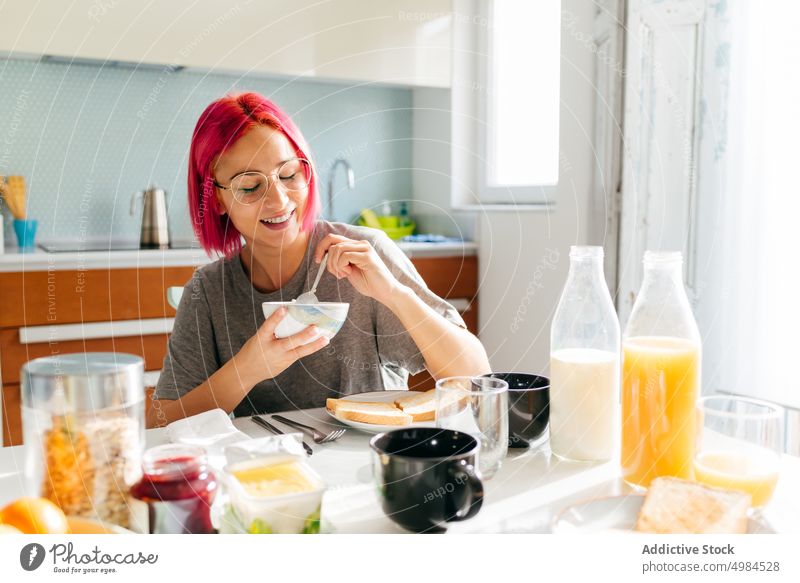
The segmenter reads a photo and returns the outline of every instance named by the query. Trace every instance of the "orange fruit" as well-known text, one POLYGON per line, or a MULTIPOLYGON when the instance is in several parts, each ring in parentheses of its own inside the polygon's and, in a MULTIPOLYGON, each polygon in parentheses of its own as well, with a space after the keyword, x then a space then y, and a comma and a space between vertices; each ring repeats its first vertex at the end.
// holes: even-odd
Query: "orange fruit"
POLYGON ((0 522, 16 528, 26 534, 63 534, 68 532, 68 525, 66 517, 61 509, 48 499, 26 497, 15 500, 0 511, 0 522))

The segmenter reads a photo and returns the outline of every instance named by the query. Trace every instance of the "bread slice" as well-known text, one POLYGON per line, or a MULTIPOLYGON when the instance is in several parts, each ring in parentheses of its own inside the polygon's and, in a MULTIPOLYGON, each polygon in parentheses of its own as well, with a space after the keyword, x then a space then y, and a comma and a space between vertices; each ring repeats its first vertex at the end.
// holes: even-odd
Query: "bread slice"
POLYGON ((412 423, 413 417, 397 408, 393 403, 367 402, 360 402, 340 400, 336 407, 335 414, 336 418, 365 423, 383 425, 393 425, 402 426, 412 423))
MULTIPOLYGON (((435 420, 437 407, 436 390, 432 389, 424 392, 416 392, 412 391, 407 394, 396 399, 395 404, 405 412, 413 416, 414 422, 435 420)), ((443 402, 439 404, 447 416, 452 415, 457 413, 464 409, 468 401, 469 395, 464 391, 450 390, 445 392, 442 398, 443 402)))
MULTIPOLYGON (((348 407, 353 404, 364 405, 371 405, 376 403, 370 402, 364 402, 341 399, 333 398, 326 398, 326 409, 335 415, 340 406, 348 407)), ((386 404, 384 403, 377 403, 382 407, 386 404)))
POLYGON ((664 477, 653 480, 637 518, 636 530, 642 532, 672 534, 742 534, 747 532, 747 513, 751 503, 751 496, 747 493, 710 487, 676 478, 664 477))
POLYGON ((435 420, 436 408, 435 388, 428 391, 422 392, 411 391, 395 400, 394 404, 404 412, 411 415, 414 422, 427 421, 435 420))
POLYGON ((329 411, 335 415, 338 406, 341 401, 341 399, 331 398, 327 398, 326 401, 326 407, 329 411))

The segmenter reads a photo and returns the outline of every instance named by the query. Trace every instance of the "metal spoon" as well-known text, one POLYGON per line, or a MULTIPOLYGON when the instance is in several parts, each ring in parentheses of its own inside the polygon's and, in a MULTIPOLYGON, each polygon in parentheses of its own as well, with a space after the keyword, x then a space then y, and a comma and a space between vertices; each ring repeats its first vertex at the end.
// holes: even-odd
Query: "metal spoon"
POLYGON ((322 260, 315 280, 310 290, 297 297, 295 303, 312 304, 320 303, 315 294, 317 286, 326 267, 328 256, 327 251, 322 260))

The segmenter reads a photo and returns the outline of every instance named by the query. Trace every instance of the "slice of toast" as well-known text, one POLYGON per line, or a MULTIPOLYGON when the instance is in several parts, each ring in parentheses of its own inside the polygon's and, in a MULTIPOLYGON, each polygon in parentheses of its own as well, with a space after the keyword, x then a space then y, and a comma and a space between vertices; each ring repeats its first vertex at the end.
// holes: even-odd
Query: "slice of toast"
POLYGON ((338 418, 365 423, 387 425, 408 425, 413 421, 413 417, 403 412, 392 403, 380 402, 363 402, 340 399, 330 399, 326 400, 326 407, 338 418))
POLYGON ((326 409, 335 415, 338 406, 342 399, 332 398, 326 398, 326 409))
MULTIPOLYGON (((416 392, 412 391, 398 398, 394 402, 399 408, 413 416, 414 422, 435 420, 437 407, 436 388, 423 392, 416 392)), ((442 395, 443 400, 439 405, 446 416, 450 416, 459 412, 466 406, 469 395, 465 391, 449 390, 442 395)))
POLYGON ((413 417, 397 408, 393 403, 369 402, 360 402, 342 400, 336 405, 335 414, 336 418, 365 423, 383 425, 395 425, 400 426, 407 425, 413 422, 413 417))
MULTIPOLYGON (((382 409, 388 403, 357 401, 333 398, 326 398, 326 409, 335 415, 339 407, 351 407, 354 405, 379 405, 382 409)), ((394 405, 388 404, 390 407, 394 408, 394 405)))
POLYGON ((431 421, 435 419, 436 409, 436 402, 435 389, 423 392, 419 392, 411 391, 395 400, 394 404, 404 412, 411 415, 414 422, 427 421, 431 421))
POLYGON ((747 513, 751 503, 751 496, 747 493, 710 487, 676 478, 663 477, 653 480, 637 518, 636 530, 642 532, 672 534, 742 534, 747 532, 747 513))

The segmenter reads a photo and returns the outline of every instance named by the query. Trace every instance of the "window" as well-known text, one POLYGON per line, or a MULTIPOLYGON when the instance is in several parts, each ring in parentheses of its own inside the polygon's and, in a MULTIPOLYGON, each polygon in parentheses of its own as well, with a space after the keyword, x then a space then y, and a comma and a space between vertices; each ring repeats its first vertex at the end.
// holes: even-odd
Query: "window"
POLYGON ((453 118, 453 206, 467 207, 490 204, 519 205, 540 205, 552 203, 558 181, 559 151, 560 46, 561 12, 559 1, 533 2, 522 0, 456 0, 454 23, 453 118))
POLYGON ((558 137, 560 16, 558 2, 532 2, 524 0, 497 0, 492 3, 491 21, 493 26, 489 31, 487 85, 487 184, 491 187, 537 185, 555 185, 558 181, 558 137))

